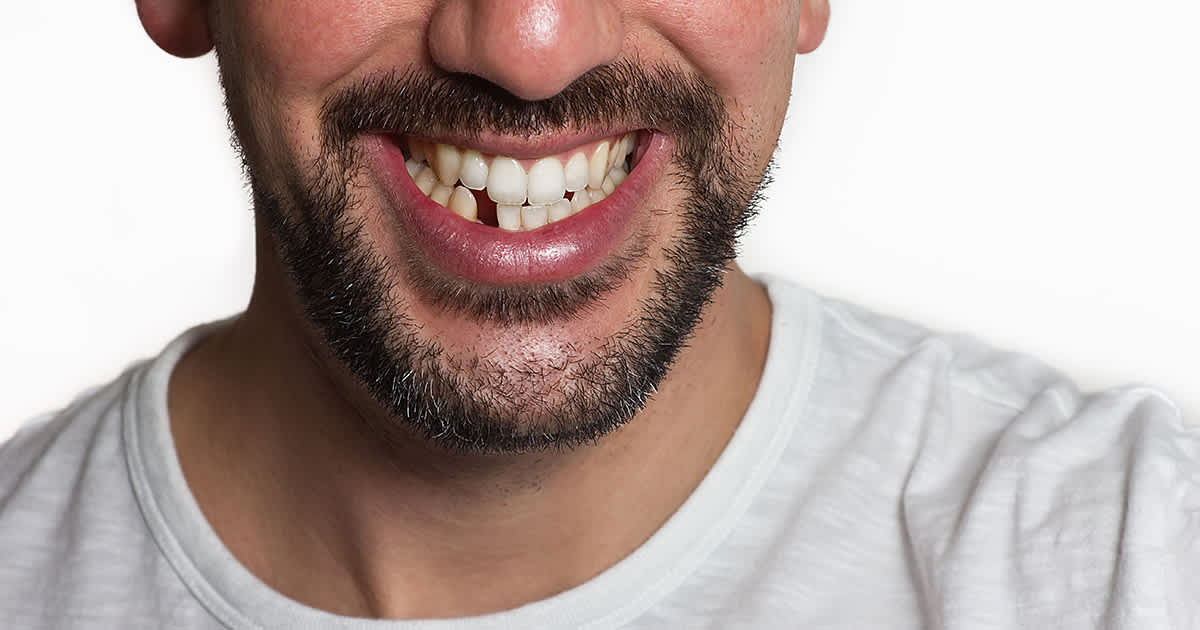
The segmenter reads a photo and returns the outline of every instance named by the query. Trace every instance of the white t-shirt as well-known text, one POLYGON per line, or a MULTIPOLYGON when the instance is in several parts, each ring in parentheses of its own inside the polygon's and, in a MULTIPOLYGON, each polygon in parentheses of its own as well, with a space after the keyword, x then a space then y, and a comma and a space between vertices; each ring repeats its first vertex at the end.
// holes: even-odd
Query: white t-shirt
POLYGON ((385 621, 339 617, 301 605, 271 590, 239 564, 210 529, 183 480, 168 425, 165 388, 174 363, 203 330, 186 333, 155 358, 19 433, 0 450, 0 628, 289 628, 464 630, 570 628, 688 629, 865 628, 1200 628, 1200 431, 1185 427, 1176 408, 1157 393, 1137 387, 1084 397, 1058 374, 1026 357, 994 351, 968 338, 941 335, 811 294, 780 279, 766 279, 774 309, 769 355, 759 390, 734 437, 694 494, 642 547, 596 578, 559 595, 505 612, 453 620, 385 621))

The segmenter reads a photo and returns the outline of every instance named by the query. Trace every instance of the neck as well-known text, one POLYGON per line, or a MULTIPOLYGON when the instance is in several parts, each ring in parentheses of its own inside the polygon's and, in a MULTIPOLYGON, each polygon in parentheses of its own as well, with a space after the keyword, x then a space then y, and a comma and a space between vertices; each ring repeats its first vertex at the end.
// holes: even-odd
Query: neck
POLYGON ((384 444, 365 430, 356 406, 305 344, 303 331, 282 312, 287 301, 257 287, 250 306, 241 317, 200 344, 182 360, 171 380, 169 403, 173 433, 187 482, 210 524, 240 563, 277 591, 307 605, 343 615, 402 618, 454 617, 496 612, 550 596, 584 582, 624 558, 653 534, 693 491, 728 442, 753 397, 765 359, 770 309, 764 290, 735 268, 727 275, 694 338, 650 402, 630 423, 595 443, 575 450, 499 456, 448 452, 417 438, 384 444))

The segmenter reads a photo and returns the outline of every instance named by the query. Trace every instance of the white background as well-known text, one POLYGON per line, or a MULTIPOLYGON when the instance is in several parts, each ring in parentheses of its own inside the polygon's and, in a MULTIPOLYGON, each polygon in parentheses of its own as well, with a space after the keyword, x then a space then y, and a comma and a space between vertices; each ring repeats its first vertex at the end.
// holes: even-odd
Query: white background
MULTIPOLYGON (((747 268, 785 273, 820 291, 940 328, 972 332, 994 345, 1038 355, 1093 389, 1131 381, 1156 383, 1179 401, 1193 421, 1200 410, 1200 290, 1194 276, 1200 265, 1197 223, 1200 200, 1200 4, 1192 0, 1049 0, 1037 3, 1001 3, 976 0, 833 0, 835 16, 825 48, 799 61, 793 101, 770 202, 743 250, 747 268)), ((142 35, 131 0, 77 0, 60 2, 6 2, 0 10, 0 179, 4 212, 0 228, 0 436, 36 412, 61 406, 83 387, 112 378, 131 360, 152 354, 189 324, 232 314, 247 301, 251 277, 251 213, 227 134, 211 57, 186 62, 163 55, 142 35)))

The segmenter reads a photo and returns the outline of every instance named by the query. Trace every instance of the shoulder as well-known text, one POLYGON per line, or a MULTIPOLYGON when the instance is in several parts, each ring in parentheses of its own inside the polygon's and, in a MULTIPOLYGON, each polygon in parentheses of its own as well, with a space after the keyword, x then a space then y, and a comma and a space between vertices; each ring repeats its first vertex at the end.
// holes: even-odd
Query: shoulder
POLYGON ((941 428, 942 439, 918 460, 904 490, 902 512, 919 573, 929 593, 937 593, 930 606, 952 618, 965 603, 1012 627, 1086 627, 1143 628, 1196 627, 1200 622, 1200 602, 1194 589, 1200 556, 1200 432, 1184 423, 1178 409, 1161 394, 1149 388, 1129 387, 1084 395, 1067 386, 1053 386, 1035 395, 998 430, 968 438, 953 438, 953 427, 941 428), (987 602, 1005 602, 989 609, 987 602))
POLYGON ((976 621, 987 618, 1001 627, 1093 627, 1105 619, 1115 627, 1189 627, 1200 622, 1200 603, 1193 588, 1200 561, 1200 431, 1186 423, 1181 411, 1166 396, 1148 387, 1125 387, 1086 393, 1060 372, 1031 357, 994 348, 969 336, 941 333, 839 301, 817 298, 822 328, 820 362, 810 412, 822 417, 827 432, 849 436, 839 441, 892 475, 904 535, 928 610, 954 625, 968 609, 976 621))
POLYGON ((877 395, 881 393, 925 400, 927 412, 943 420, 988 425, 997 434, 1014 422, 1027 431, 1043 422, 1046 429, 1079 416, 1096 423, 1102 417, 1120 424, 1148 415, 1190 431, 1179 408, 1167 397, 1151 387, 1134 386, 1114 388, 1100 392, 1083 392, 1067 375, 1037 358, 991 346, 971 335, 935 330, 847 302, 818 296, 785 279, 767 278, 773 301, 780 295, 788 303, 810 302, 808 317, 816 320, 814 328, 819 328, 821 373, 841 381, 848 388, 857 386, 877 395))
POLYGON ((137 379, 145 365, 135 365, 113 382, 86 392, 61 411, 33 420, 0 447, 0 557, 0 617, 16 628, 105 625, 116 613, 126 627, 151 627, 160 607, 179 608, 170 591, 152 592, 145 586, 173 578, 145 525, 129 477, 122 430, 125 415, 130 413, 137 379))
POLYGON ((1058 469, 1064 482, 1073 478, 1066 470, 1120 470, 1123 474, 1155 476, 1167 471, 1166 465, 1147 466, 1146 461, 1167 458, 1176 474, 1185 476, 1200 467, 1200 427, 1188 424, 1179 408, 1161 392, 1146 386, 1127 386, 1086 393, 1060 371, 1028 355, 998 349, 968 335, 939 332, 840 301, 816 297, 822 330, 819 373, 827 380, 823 389, 834 389, 842 400, 859 399, 861 416, 884 415, 893 428, 919 428, 919 453, 914 453, 923 473, 943 469, 960 473, 986 466, 992 471, 1021 465, 1045 473, 1058 469), (963 451, 971 453, 969 459, 960 459, 963 451))
MULTIPOLYGON (((117 459, 120 439, 118 425, 123 395, 129 384, 129 372, 109 384, 87 390, 64 409, 37 417, 26 423, 6 442, 0 445, 0 497, 4 498, 2 514, 6 516, 21 512, 21 497, 36 494, 48 499, 69 488, 71 483, 78 481, 77 470, 89 459, 95 462, 111 462, 117 459)), ((43 501, 39 507, 49 507, 43 501)))

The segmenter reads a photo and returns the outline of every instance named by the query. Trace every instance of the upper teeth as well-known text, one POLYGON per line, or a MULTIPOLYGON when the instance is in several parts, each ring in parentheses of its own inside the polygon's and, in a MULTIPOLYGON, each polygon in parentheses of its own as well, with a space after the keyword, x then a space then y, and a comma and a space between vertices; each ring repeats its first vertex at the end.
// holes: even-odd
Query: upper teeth
POLYGON ((468 220, 477 220, 477 204, 471 190, 486 189, 488 197, 497 203, 497 221, 500 228, 511 231, 536 228, 567 217, 605 198, 627 177, 626 160, 633 151, 636 135, 632 132, 618 139, 601 141, 588 155, 578 149, 563 157, 555 156, 540 158, 526 170, 518 160, 504 156, 487 158, 477 151, 444 144, 431 144, 415 140, 410 141, 407 168, 420 192, 468 220))

